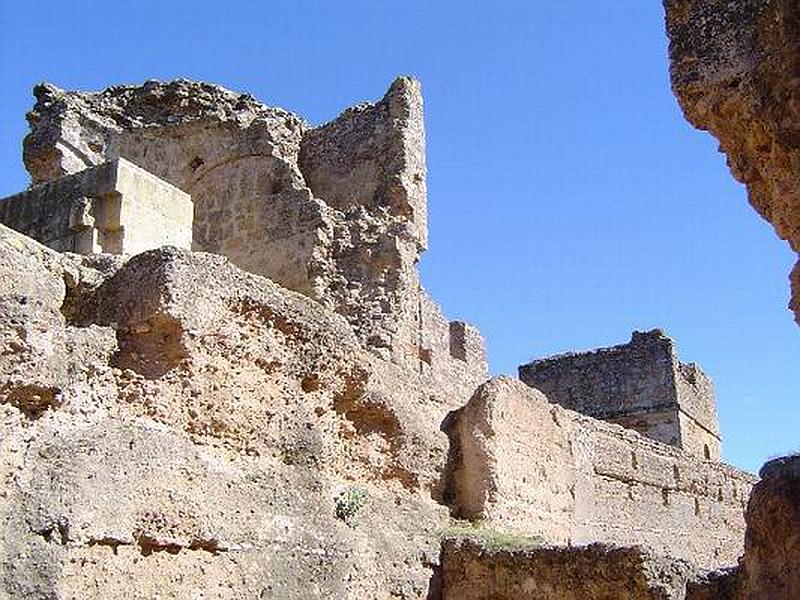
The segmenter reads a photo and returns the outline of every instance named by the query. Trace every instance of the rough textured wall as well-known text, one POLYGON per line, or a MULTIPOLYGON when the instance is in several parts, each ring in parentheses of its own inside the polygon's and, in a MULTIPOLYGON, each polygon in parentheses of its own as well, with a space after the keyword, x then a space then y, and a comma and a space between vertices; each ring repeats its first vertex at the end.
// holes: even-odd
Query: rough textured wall
POLYGON ((800 455, 771 460, 759 471, 762 478, 754 487, 748 505, 746 516, 747 526, 744 557, 736 569, 708 574, 691 582, 688 587, 687 600, 793 600, 800 597, 800 484, 800 455))
MULTIPOLYGON (((800 252, 800 77, 800 4, 790 0, 664 0, 667 30, 670 40, 670 70, 673 88, 686 117, 695 127, 708 131, 718 139, 733 175, 747 186, 750 203, 774 228, 779 237, 788 241, 795 251, 800 252)), ((795 277, 793 309, 800 323, 799 286, 795 277)))
POLYGON ((760 470, 761 480, 754 488, 747 509, 747 531, 745 540, 744 577, 743 587, 745 598, 768 598, 778 600, 787 600, 800 597, 800 455, 772 460, 760 470))
POLYGON ((12 598, 190 598, 204 594, 219 598, 425 598, 437 559, 438 531, 447 523, 448 510, 436 501, 449 442, 438 426, 455 401, 447 388, 428 386, 405 370, 365 352, 345 320, 311 300, 237 268, 222 257, 167 248, 143 253, 125 262, 121 258, 59 255, 0 225, 0 343, 15 351, 0 356, 0 596, 12 598))
POLYGON ((440 307, 422 287, 419 292, 419 335, 418 340, 420 372, 427 377, 432 377, 443 385, 447 385, 463 399, 462 405, 469 399, 479 385, 488 379, 488 365, 484 340, 478 329, 462 321, 448 321, 440 307))
POLYGON ((395 80, 383 101, 375 105, 361 104, 348 109, 333 121, 304 133, 300 149, 299 166, 308 185, 316 196, 324 199, 331 206, 343 211, 360 206, 370 210, 384 210, 407 223, 409 240, 416 242, 423 251, 427 246, 427 210, 425 138, 421 87, 418 81, 406 78, 395 80))
POLYGON ((192 240, 193 204, 187 194, 124 159, 117 159, 35 187, 25 192, 0 200, 0 222, 31 237, 57 251, 90 254, 100 253, 133 254, 167 245, 190 249, 192 240))
POLYGON ((519 368, 520 379, 529 385, 544 392, 549 399, 567 408, 628 427, 656 440, 682 448, 702 457, 720 459, 720 439, 712 384, 710 380, 695 364, 680 364, 672 341, 659 330, 644 333, 634 331, 630 343, 588 352, 570 353, 534 361, 519 368))
MULTIPOLYGON (((150 81, 141 86, 116 86, 97 93, 66 92, 46 83, 34 89, 38 101, 28 117, 32 129, 24 144, 24 159, 35 184, 120 156, 125 157, 191 194, 195 204, 194 248, 227 256, 238 266, 312 297, 346 317, 361 341, 375 353, 417 372, 430 372, 423 337, 437 337, 441 328, 428 329, 421 313, 429 300, 420 285, 416 264, 427 243, 425 148, 422 98, 419 83, 409 78, 398 78, 379 102, 352 107, 331 123, 313 129, 290 112, 262 105, 249 96, 208 84, 181 80, 165 83, 150 81)), ((449 374, 465 370, 471 383, 487 378, 486 361, 475 352, 456 366, 444 352, 436 359, 447 369, 431 374, 445 384, 458 384, 449 374)))
POLYGON ((24 141, 24 159, 34 184, 50 181, 59 176, 122 156, 190 194, 195 204, 194 249, 224 254, 244 269, 269 276, 289 288, 309 292, 315 287, 308 271, 319 230, 331 228, 325 217, 325 206, 311 197, 297 168, 296 158, 305 124, 298 117, 280 109, 263 106, 247 95, 235 93, 213 85, 180 80, 169 83, 150 81, 141 86, 115 86, 98 93, 66 92, 46 83, 35 88, 36 104, 28 116, 31 132, 24 141))
POLYGON ((576 413, 550 403, 544 395, 515 380, 498 377, 480 387, 466 407, 454 414, 449 432, 457 451, 449 482, 454 513, 493 528, 537 535, 552 543, 584 543, 599 541, 624 545, 640 544, 664 555, 683 558, 708 568, 735 564, 743 549, 744 509, 754 478, 725 464, 700 460, 681 450, 651 440, 629 430, 576 413))
POLYGON ((637 548, 617 548, 597 544, 578 548, 543 548, 520 550, 491 550, 470 539, 449 539, 444 542, 442 550, 443 600, 683 600, 686 580, 692 573, 692 567, 685 562, 655 557, 637 548))
POLYGON ((497 530, 521 531, 540 536, 550 542, 565 544, 575 538, 575 519, 577 496, 577 483, 570 441, 566 438, 562 424, 552 417, 546 397, 532 389, 527 395, 514 393, 514 385, 503 379, 493 379, 478 389, 470 402, 453 417, 450 434, 457 451, 457 462, 451 479, 452 497, 456 515, 461 518, 489 523, 497 530), (545 409, 535 418, 529 419, 532 401, 545 409))

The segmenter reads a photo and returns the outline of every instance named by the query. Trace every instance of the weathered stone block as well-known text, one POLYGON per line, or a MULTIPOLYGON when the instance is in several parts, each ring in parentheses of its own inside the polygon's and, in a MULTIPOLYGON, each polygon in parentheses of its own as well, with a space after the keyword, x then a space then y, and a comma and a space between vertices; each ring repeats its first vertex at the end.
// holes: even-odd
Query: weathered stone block
POLYGON ((693 572, 692 567, 683 561, 659 557, 638 548, 624 548, 597 544, 575 548, 559 547, 491 549, 472 539, 446 539, 442 547, 443 600, 682 600, 686 581, 693 572))
POLYGON ((166 245, 190 248, 192 237, 193 206, 190 196, 125 159, 117 159, 32 188, 25 192, 0 200, 0 222, 29 236, 55 250, 87 254, 107 253, 120 254, 134 254, 166 245))

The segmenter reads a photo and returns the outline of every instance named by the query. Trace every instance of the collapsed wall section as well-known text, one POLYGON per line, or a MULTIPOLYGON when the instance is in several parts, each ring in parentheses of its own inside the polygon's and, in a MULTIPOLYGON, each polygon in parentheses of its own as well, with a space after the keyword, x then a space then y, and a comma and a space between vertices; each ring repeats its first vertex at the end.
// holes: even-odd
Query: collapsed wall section
POLYGON ((598 544, 576 548, 556 547, 489 549, 474 539, 445 539, 442 549, 443 600, 583 600, 588 599, 639 600, 683 600, 683 591, 692 568, 682 561, 656 557, 638 548, 617 548, 598 544))
POLYGON ((744 509, 754 477, 723 464, 700 460, 676 448, 646 438, 634 432, 551 404, 543 394, 509 378, 496 378, 481 386, 465 408, 455 414, 450 431, 459 451, 452 478, 454 513, 494 528, 543 537, 546 541, 559 544, 599 542, 642 545, 660 554, 682 558, 709 568, 735 564, 743 548, 744 509))

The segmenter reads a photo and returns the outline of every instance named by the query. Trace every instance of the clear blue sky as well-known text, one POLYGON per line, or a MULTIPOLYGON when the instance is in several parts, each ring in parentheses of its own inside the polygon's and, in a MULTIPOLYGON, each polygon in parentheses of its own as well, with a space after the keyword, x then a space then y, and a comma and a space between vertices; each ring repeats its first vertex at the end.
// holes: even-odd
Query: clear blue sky
POLYGON ((487 338, 493 372, 515 373, 517 364, 542 355, 627 341, 632 330, 661 326, 677 340, 683 360, 698 362, 715 379, 726 459, 753 471, 770 455, 797 449, 800 420, 800 332, 787 309, 789 272, 795 257, 748 205, 743 187, 733 181, 712 137, 687 126, 669 89, 662 8, 659 0, 536 2, 405 1, 173 1, 97 2, 8 0, 0 12, 0 196, 16 192, 27 184, 20 148, 33 83, 45 79, 65 88, 95 90, 114 84, 181 76, 212 81, 297 112, 316 124, 327 120, 352 103, 379 98, 397 73, 420 77, 425 93, 429 165, 430 249, 421 263, 424 282, 450 315, 477 323, 487 338))

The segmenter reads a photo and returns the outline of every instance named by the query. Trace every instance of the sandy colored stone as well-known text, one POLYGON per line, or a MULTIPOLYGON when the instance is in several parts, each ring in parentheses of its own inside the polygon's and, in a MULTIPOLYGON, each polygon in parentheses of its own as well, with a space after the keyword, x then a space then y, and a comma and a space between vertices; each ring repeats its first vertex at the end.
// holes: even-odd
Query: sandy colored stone
POLYGON ((519 379, 546 394, 548 399, 570 409, 635 430, 647 437, 675 446, 703 459, 720 460, 721 442, 712 380, 694 363, 681 363, 678 357, 674 341, 659 329, 643 332, 634 331, 629 343, 583 352, 572 352, 540 359, 519 367, 519 379))
POLYGON ((286 110, 264 106, 251 97, 210 84, 180 80, 167 83, 150 81, 141 86, 116 86, 97 93, 67 92, 45 83, 35 89, 37 102, 28 116, 32 132, 25 138, 24 160, 35 184, 47 182, 118 157, 126 158, 191 195, 194 204, 193 249, 223 255, 245 270, 268 277, 280 285, 312 297, 346 318, 363 344, 380 357, 426 375, 440 385, 457 386, 466 398, 488 375, 483 339, 475 328, 452 326, 421 286, 416 264, 427 245, 426 169, 422 95, 419 82, 405 76, 394 81, 381 101, 354 106, 329 123, 314 128, 286 110))
POLYGON ((641 545, 660 555, 681 558, 707 568, 735 565, 743 550, 745 505, 755 478, 728 465, 699 459, 679 449, 645 438, 637 433, 551 404, 543 394, 516 380, 500 377, 483 384, 464 408, 452 415, 447 427, 454 449, 448 473, 449 498, 455 514, 492 529, 536 536, 554 544, 602 542, 620 545, 641 545))
POLYGON ((737 568, 705 574, 689 582, 686 600, 788 600, 800 597, 800 479, 800 456, 789 456, 769 461, 760 471, 761 479, 754 487, 749 501, 746 515, 747 527, 744 556, 737 568))
POLYGON ((686 580, 693 572, 693 568, 683 561, 660 558, 637 548, 621 548, 598 544, 581 547, 548 547, 518 550, 496 550, 487 548, 474 540, 453 538, 444 541, 442 554, 443 600, 683 600, 686 580))
POLYGON ((21 350, 0 360, 0 435, 0 588, 7 598, 152 598, 192 598, 201 592, 222 598, 425 597, 437 558, 439 530, 445 525, 449 511, 435 500, 447 454, 447 438, 437 427, 455 400, 364 350, 346 321, 308 298, 232 266, 224 257, 169 249, 146 252, 123 263, 59 255, 6 229, 0 229, 3 291, 0 330, 4 344, 18 344, 21 350), (362 490, 368 499, 349 524, 336 517, 337 499, 352 489, 362 490), (40 406, 17 392, 32 388, 53 390, 59 401, 40 406), (23 281, 16 266, 37 267, 38 283, 23 281), (67 294, 74 294, 68 320, 58 309, 67 294))

